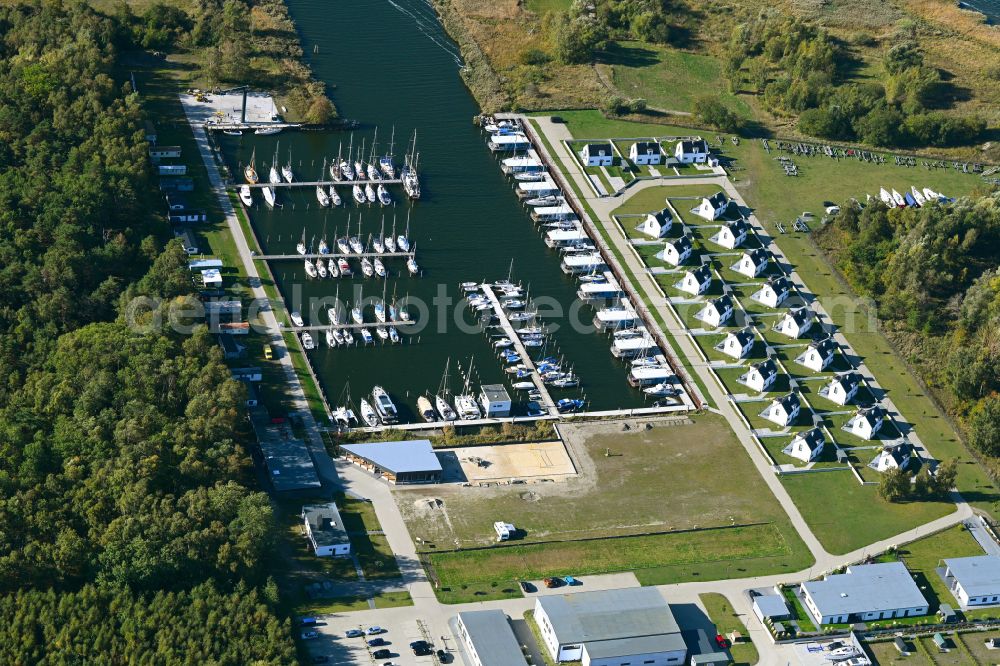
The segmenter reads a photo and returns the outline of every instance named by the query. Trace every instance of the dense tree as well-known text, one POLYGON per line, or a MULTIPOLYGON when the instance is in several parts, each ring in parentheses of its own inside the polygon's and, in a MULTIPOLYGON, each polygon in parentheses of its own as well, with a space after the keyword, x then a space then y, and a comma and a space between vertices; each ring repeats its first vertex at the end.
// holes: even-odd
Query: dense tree
POLYGON ((899 469, 890 469, 883 473, 879 483, 878 492, 879 496, 883 499, 890 502, 897 502, 903 500, 909 495, 911 483, 909 474, 905 470, 899 469))
POLYGON ((720 98, 712 96, 702 96, 695 101, 694 110, 697 117, 703 122, 722 131, 737 132, 743 128, 745 120, 732 110, 723 104, 720 98))

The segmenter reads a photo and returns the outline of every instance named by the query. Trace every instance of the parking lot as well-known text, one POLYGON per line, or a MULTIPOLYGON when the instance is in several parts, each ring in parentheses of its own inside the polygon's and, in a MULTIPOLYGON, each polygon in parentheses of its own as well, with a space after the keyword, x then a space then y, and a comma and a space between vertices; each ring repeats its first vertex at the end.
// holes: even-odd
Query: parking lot
POLYGON ((413 607, 405 607, 345 615, 335 615, 323 618, 318 626, 303 628, 317 631, 320 636, 306 642, 311 656, 327 656, 330 664, 382 665, 390 662, 395 666, 428 666, 444 663, 462 662, 454 651, 456 644, 445 624, 436 631, 429 623, 413 617, 413 607), (423 639, 432 644, 435 654, 416 657, 409 644, 423 639), (384 633, 352 638, 345 637, 348 631, 354 629, 363 631, 376 624, 385 629, 384 633), (386 644, 370 647, 366 642, 372 639, 382 639, 386 644), (437 649, 444 649, 448 655, 443 662, 436 654, 437 649), (388 656, 374 657, 376 651, 389 650, 388 656), (442 631, 446 631, 445 640, 441 640, 442 631))

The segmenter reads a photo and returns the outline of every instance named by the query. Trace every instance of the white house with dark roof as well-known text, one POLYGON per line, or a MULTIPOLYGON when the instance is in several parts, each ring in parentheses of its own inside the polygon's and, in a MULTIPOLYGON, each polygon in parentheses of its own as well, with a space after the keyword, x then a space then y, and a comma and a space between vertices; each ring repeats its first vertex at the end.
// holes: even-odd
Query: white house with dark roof
POLYGON ((665 208, 663 210, 649 213, 646 216, 636 229, 643 234, 657 239, 665 237, 672 227, 673 221, 672 215, 669 209, 665 208))
POLYGON ((798 338, 808 332, 812 326, 815 318, 814 312, 805 306, 788 311, 774 327, 774 330, 792 339, 798 338))
POLYGON ((659 165, 663 157, 663 152, 659 143, 655 141, 643 141, 639 142, 634 142, 629 149, 629 159, 637 165, 659 165))
POLYGON ((780 426, 788 426, 794 423, 800 412, 801 408, 801 401, 795 393, 790 393, 779 398, 775 398, 766 409, 758 415, 780 426))
POLYGON ((730 201, 729 197, 722 191, 720 191, 710 197, 703 198, 700 204, 692 211, 697 215, 709 221, 714 221, 723 215, 729 207, 730 201))
POLYGON ((778 375, 778 368, 773 359, 768 359, 752 365, 747 372, 737 378, 737 382, 753 390, 761 393, 767 391, 777 379, 778 375))
POLYGON ((755 335, 752 327, 746 327, 738 331, 729 332, 723 340, 715 346, 716 350, 738 360, 747 356, 751 351, 755 341, 755 335))
POLYGON ((778 308, 789 296, 792 292, 792 286, 790 281, 784 276, 777 276, 771 278, 757 291, 751 294, 751 300, 771 308, 778 308))
POLYGON ((827 575, 823 580, 804 582, 801 587, 806 608, 817 625, 826 624, 859 622, 926 615, 929 611, 929 605, 905 565, 901 561, 849 566, 844 573, 827 575))
POLYGON ((781 451, 786 455, 800 460, 807 463, 815 460, 822 454, 825 443, 825 436, 820 428, 815 427, 811 429, 797 434, 788 445, 781 451))
POLYGON ((962 608, 1000 604, 1000 555, 980 555, 968 557, 943 559, 940 571, 943 579, 962 608))
POLYGON ((679 141, 675 146, 674 156, 679 162, 687 164, 692 163, 702 163, 706 162, 710 154, 710 150, 706 141, 700 138, 679 141))
POLYGON ((739 260, 730 267, 733 271, 750 278, 755 278, 762 274, 766 269, 769 261, 769 255, 767 251, 762 248, 757 248, 747 252, 744 252, 739 260))
POLYGON ((811 343, 804 352, 795 358, 795 362, 815 372, 822 372, 833 362, 838 346, 832 338, 828 337, 821 340, 811 343))
POLYGON ((726 294, 721 297, 709 300, 706 304, 699 312, 695 314, 695 318, 712 327, 718 327, 722 325, 732 317, 734 310, 733 302, 731 297, 726 294))
POLYGON ((301 513, 306 533, 315 554, 320 557, 334 556, 345 557, 351 554, 351 544, 338 509, 335 503, 331 502, 327 504, 303 506, 301 513))
POLYGON ((711 271, 707 263, 690 270, 686 271, 682 279, 675 286, 680 290, 693 295, 699 295, 705 292, 710 288, 712 279, 711 271))
POLYGON ((828 384, 819 391, 820 395, 839 405, 846 405, 854 398, 862 384, 863 378, 857 371, 849 371, 833 377, 828 384))
POLYGON ((882 426, 887 416, 886 410, 878 405, 874 405, 873 407, 861 408, 843 425, 842 429, 864 440, 870 440, 874 438, 882 426))
POLYGON ((722 226, 716 234, 712 236, 709 240, 717 245, 727 249, 734 249, 741 246, 745 242, 748 235, 749 228, 744 218, 739 218, 741 219, 729 222, 722 226))
POLYGON ((610 143, 604 142, 596 142, 594 143, 586 143, 580 152, 580 156, 585 166, 593 167, 612 166, 614 161, 614 151, 610 143))
POLYGON ((883 447, 868 465, 871 469, 883 473, 892 469, 907 469, 911 464, 915 451, 912 445, 907 442, 902 442, 883 447))
POLYGON ((687 648, 679 627, 667 602, 655 587, 634 587, 599 591, 537 596, 535 601, 534 618, 546 650, 555 662, 580 661, 583 666, 619 666, 623 664, 651 666, 682 666, 687 656, 687 648))
POLYGON ((685 235, 676 239, 666 241, 663 250, 655 255, 657 258, 671 265, 677 266, 683 263, 691 256, 693 249, 693 245, 690 236, 685 235))

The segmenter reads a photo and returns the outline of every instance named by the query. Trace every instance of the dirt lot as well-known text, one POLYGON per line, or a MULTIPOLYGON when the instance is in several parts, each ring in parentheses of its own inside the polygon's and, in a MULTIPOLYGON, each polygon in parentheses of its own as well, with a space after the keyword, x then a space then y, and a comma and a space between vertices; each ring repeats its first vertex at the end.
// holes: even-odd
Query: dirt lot
MULTIPOLYGON (((539 481, 522 484, 463 487, 458 485, 395 489, 394 494, 413 535, 429 543, 421 547, 425 550, 490 544, 494 539, 492 524, 499 520, 514 523, 526 542, 638 533, 759 522, 787 523, 783 512, 752 466, 748 458, 722 419, 707 414, 692 422, 686 419, 655 419, 650 430, 644 429, 646 421, 630 421, 625 432, 622 422, 569 425, 559 428, 578 474, 560 483, 539 481)), ((484 457, 484 449, 477 448, 475 454, 484 457)))
POLYGON ((446 481, 455 480, 466 481, 475 485, 483 483, 507 483, 513 480, 524 481, 544 478, 559 482, 577 473, 562 441, 553 441, 493 446, 480 446, 437 450, 443 466, 446 481))

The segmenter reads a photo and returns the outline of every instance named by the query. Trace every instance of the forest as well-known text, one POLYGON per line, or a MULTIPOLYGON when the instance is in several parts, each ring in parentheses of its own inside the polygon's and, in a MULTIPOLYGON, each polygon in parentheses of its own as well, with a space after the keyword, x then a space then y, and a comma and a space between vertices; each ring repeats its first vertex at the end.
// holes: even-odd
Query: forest
POLYGON ((101 663, 285 664, 295 660, 289 621, 277 612, 277 592, 263 568, 272 546, 273 518, 268 496, 257 489, 250 462, 242 385, 232 380, 215 342, 203 327, 188 337, 165 331, 137 332, 122 317, 127 300, 137 294, 174 298, 192 291, 182 253, 161 214, 145 143, 141 102, 115 71, 121 49, 133 46, 131 28, 82 4, 37 1, 0 7, 0 400, 0 662, 14 664, 101 663))
POLYGON ((833 259, 854 290, 875 300, 884 328, 931 387, 935 388, 949 412, 962 424, 972 447, 985 459, 995 477, 1000 471, 1000 257, 996 251, 1000 240, 1000 190, 960 199, 948 205, 931 204, 920 208, 887 208, 878 202, 861 209, 846 205, 840 215, 819 233, 818 242, 833 259))

